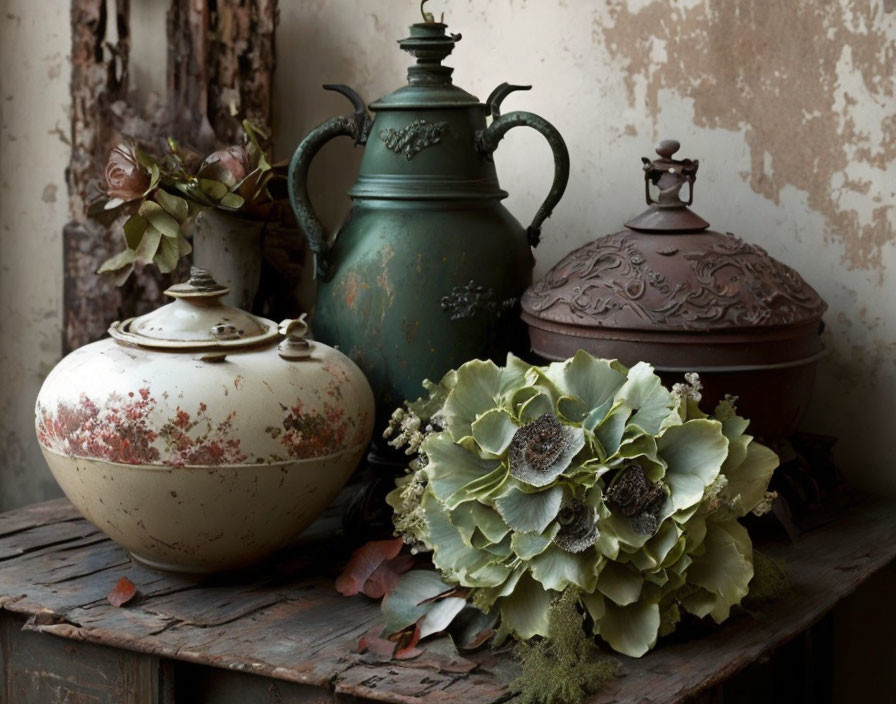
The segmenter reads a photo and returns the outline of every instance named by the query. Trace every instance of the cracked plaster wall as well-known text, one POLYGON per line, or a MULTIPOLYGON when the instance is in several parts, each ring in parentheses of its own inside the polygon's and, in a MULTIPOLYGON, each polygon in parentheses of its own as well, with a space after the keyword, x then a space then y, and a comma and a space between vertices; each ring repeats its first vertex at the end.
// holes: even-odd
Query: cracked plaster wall
MULTIPOLYGON (((896 495, 896 473, 891 460, 892 408, 896 390, 896 100, 896 4, 895 0, 812 2, 668 0, 512 0, 433 2, 426 6, 464 36, 446 63, 455 67, 455 82, 483 99, 500 82, 533 84, 533 91, 510 95, 503 108, 532 110, 556 124, 569 145, 573 166, 566 196, 544 228, 535 274, 541 276, 566 252, 602 234, 618 230, 626 220, 643 209, 641 158, 659 138, 673 137, 682 141, 681 155, 701 159, 694 208, 718 230, 735 232, 798 270, 829 303, 824 338, 831 354, 822 363, 813 407, 803 425, 806 430, 838 436, 840 466, 859 483, 896 495)), ((415 3, 390 0, 311 1, 282 4, 278 41, 278 144, 285 155, 315 123, 349 110, 344 98, 319 90, 320 83, 347 83, 370 101, 400 86, 409 60, 394 44, 417 18, 415 3)), ((551 164, 548 148, 535 133, 514 129, 495 153, 502 186, 511 193, 506 205, 525 223, 550 186, 551 164)), ((349 201, 341 195, 353 182, 359 152, 343 141, 324 148, 312 172, 312 192, 325 222, 336 226, 349 201)))
POLYGON ((0 133, 0 511, 61 494, 44 463, 35 440, 33 426, 33 404, 42 380, 61 357, 62 250, 60 236, 68 214, 65 169, 69 161, 68 132, 70 30, 67 2, 32 3, 27 0, 5 0, 0 11, 0 133))
MULTIPOLYGON (((717 229, 733 231, 798 269, 830 303, 825 340, 832 353, 821 366, 815 404, 803 428, 840 437, 840 465, 857 481, 896 495, 896 472, 890 463, 891 406, 896 390, 896 248, 894 229, 896 126, 896 0, 771 3, 763 1, 569 0, 432 0, 431 9, 465 37, 449 61, 458 83, 483 99, 498 82, 533 83, 533 90, 508 97, 504 110, 529 109, 554 122, 569 143, 573 167, 567 195, 544 230, 544 242, 537 252, 537 277, 570 249, 618 227, 642 208, 640 159, 660 137, 678 137, 684 155, 702 159, 695 209, 717 229)), ((65 220, 70 41, 67 4, 5 0, 0 29, 0 278, 0 510, 58 494, 32 436, 32 404, 43 377, 60 357, 61 231, 65 220)), ((344 98, 319 90, 323 82, 348 83, 370 101, 398 87, 410 60, 393 43, 419 15, 412 0, 280 0, 276 124, 279 156, 287 156, 310 127, 349 108, 344 98)), ((514 129, 496 154, 509 209, 526 222, 549 187, 551 176, 550 152, 537 134, 514 129)), ((325 148, 312 170, 312 193, 325 222, 335 226, 349 203, 343 194, 353 181, 360 153, 344 140, 325 148)), ((135 21, 133 78, 149 90, 162 79, 164 3, 132 2, 135 21)))

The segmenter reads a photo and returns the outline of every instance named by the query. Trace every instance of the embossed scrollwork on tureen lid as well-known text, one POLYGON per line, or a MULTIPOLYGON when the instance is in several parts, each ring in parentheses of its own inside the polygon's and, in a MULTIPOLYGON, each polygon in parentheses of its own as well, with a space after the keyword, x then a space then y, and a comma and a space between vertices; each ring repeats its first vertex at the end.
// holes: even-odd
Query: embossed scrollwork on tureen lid
POLYGON ((600 238, 568 254, 526 292, 521 301, 525 318, 565 326, 680 332, 711 332, 812 324, 818 321, 828 306, 797 272, 770 256, 762 247, 744 242, 736 236, 708 230, 708 223, 690 210, 698 161, 672 158, 680 146, 675 140, 665 140, 658 145, 659 160, 643 159, 648 210, 625 224, 628 229, 600 238), (655 199, 651 194, 651 185, 660 191, 655 199), (681 197, 686 188, 687 201, 681 197))

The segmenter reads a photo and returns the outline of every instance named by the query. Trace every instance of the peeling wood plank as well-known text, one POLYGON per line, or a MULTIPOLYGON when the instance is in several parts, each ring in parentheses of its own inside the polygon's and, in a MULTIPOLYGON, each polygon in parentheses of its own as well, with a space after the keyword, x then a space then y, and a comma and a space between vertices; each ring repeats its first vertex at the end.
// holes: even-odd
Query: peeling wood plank
MULTIPOLYGON (((377 604, 362 597, 342 598, 322 574, 335 574, 347 548, 331 535, 301 545, 265 565, 241 575, 200 580, 156 573, 129 562, 124 551, 108 541, 79 545, 55 542, 52 523, 26 528, 30 516, 36 522, 52 520, 54 512, 43 505, 0 516, 0 526, 18 526, 15 538, 36 549, 0 562, 0 609, 35 617, 29 629, 92 643, 314 687, 323 701, 330 696, 412 704, 466 704, 505 698, 505 680, 515 670, 507 655, 480 654, 476 659, 482 665, 468 676, 455 672, 445 656, 426 654, 417 661, 385 662, 353 652, 360 637, 382 621, 377 604), (122 574, 138 585, 139 595, 123 609, 110 607, 103 596, 122 574)), ((818 620, 830 608, 895 556, 896 505, 872 504, 856 507, 840 520, 808 533, 796 544, 764 545, 764 552, 788 562, 795 591, 766 608, 760 621, 743 615, 699 638, 664 644, 641 660, 620 657, 627 676, 608 684, 592 701, 597 704, 634 700, 646 704, 674 704, 700 692, 764 656, 818 620)), ((60 511, 56 529, 88 524, 60 511)), ((65 502, 50 502, 61 509, 65 502)))

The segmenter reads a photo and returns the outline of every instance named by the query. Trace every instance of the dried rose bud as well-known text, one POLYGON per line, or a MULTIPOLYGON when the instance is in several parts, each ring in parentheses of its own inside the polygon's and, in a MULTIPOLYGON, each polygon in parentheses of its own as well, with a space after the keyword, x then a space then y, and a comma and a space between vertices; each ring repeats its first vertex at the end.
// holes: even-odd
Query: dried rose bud
POLYGON ((199 177, 220 181, 231 188, 244 179, 250 170, 249 156, 245 148, 237 144, 214 152, 205 159, 199 170, 199 177))
POLYGON ((150 175, 138 161, 133 146, 121 144, 113 149, 105 168, 105 176, 107 184, 107 195, 111 198, 120 198, 126 201, 133 200, 143 195, 150 183, 150 175))
POLYGON ((554 539, 554 543, 566 552, 579 553, 591 547, 596 541, 599 535, 597 524, 597 513, 595 508, 581 500, 570 500, 563 505, 557 517, 560 529, 554 539))
POLYGON ((584 436, 574 428, 560 423, 556 417, 550 414, 545 414, 515 431, 509 449, 511 475, 523 482, 536 487, 546 486, 568 467, 572 459, 584 446, 584 436))

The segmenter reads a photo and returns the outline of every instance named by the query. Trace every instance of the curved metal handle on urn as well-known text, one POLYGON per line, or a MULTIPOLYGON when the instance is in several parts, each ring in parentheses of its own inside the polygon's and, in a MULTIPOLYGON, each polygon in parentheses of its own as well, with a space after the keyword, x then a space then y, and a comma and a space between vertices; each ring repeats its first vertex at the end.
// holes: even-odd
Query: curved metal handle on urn
MULTIPOLYGON (((555 169, 554 178, 548 196, 539 208, 532 222, 526 230, 530 246, 535 247, 539 244, 542 223, 552 214, 554 208, 563 196, 568 182, 570 165, 568 149, 558 130, 546 120, 535 114, 523 111, 514 111, 495 118, 490 126, 477 135, 477 149, 489 155, 493 153, 504 136, 510 129, 519 126, 531 127, 544 136, 552 150, 555 169)), ((510 90, 526 88, 510 85, 510 90)))
POLYGON ((315 276, 326 281, 329 275, 327 255, 329 247, 323 227, 313 208, 308 195, 307 184, 308 172, 312 161, 321 148, 332 139, 339 136, 352 137, 355 144, 365 145, 372 121, 360 96, 349 87, 342 85, 323 85, 325 89, 339 92, 349 98, 355 108, 355 114, 331 118, 314 129, 304 138, 296 150, 291 160, 288 173, 288 187, 290 203, 315 259, 315 276))

